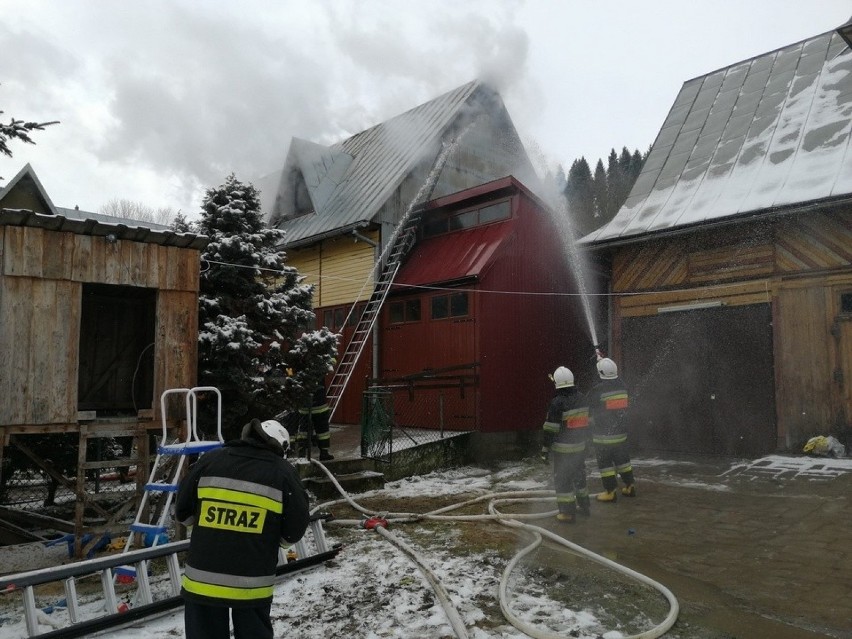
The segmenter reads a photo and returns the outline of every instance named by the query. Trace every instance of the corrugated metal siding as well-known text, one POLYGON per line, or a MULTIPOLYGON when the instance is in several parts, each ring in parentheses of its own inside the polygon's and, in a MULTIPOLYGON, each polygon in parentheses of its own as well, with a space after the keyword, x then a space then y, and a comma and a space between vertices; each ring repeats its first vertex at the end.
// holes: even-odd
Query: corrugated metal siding
POLYGON ((850 145, 852 94, 852 52, 835 32, 830 32, 685 82, 660 131, 640 175, 622 209, 610 223, 582 239, 583 243, 602 243, 787 205, 848 196, 852 191, 852 151, 850 145))

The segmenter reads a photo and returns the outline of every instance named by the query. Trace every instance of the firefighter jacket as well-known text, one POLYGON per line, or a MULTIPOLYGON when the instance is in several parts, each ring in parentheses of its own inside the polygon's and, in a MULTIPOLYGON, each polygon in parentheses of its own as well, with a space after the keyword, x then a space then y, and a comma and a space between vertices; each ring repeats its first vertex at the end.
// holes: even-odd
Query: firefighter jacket
POLYGON ((589 391, 590 420, 593 437, 593 442, 597 445, 619 444, 626 441, 628 432, 627 413, 629 402, 628 393, 621 379, 603 379, 589 391))
POLYGON ((312 395, 311 404, 311 408, 301 407, 298 409, 299 413, 304 415, 309 414, 314 415, 329 412, 330 408, 327 402, 327 393, 324 385, 321 383, 312 395))
POLYGON ((182 586, 183 598, 206 604, 234 607, 259 605, 271 602, 281 538, 291 543, 301 539, 309 523, 308 501, 297 472, 291 464, 261 443, 253 440, 235 440, 201 456, 181 483, 176 500, 176 515, 178 520, 193 527, 182 586))
POLYGON ((555 453, 578 453, 584 451, 586 446, 589 417, 589 410, 584 398, 574 387, 558 389, 549 406, 547 416, 543 426, 544 436, 543 445, 555 453))

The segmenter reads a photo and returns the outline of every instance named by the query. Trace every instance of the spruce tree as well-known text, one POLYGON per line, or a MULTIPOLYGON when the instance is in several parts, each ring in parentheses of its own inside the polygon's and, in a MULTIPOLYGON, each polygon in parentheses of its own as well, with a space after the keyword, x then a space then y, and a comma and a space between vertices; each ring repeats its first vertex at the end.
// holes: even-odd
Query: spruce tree
POLYGON ((589 165, 585 158, 581 157, 573 162, 569 170, 564 193, 567 200, 568 210, 571 216, 575 232, 579 238, 589 230, 594 227, 594 198, 592 177, 589 165))
POLYGON ((230 437, 238 436, 240 426, 253 418, 269 419, 282 412, 305 405, 314 389, 332 369, 338 338, 326 328, 309 330, 316 319, 311 307, 312 291, 295 269, 284 264, 285 254, 277 248, 283 240, 284 231, 263 226, 258 192, 253 185, 241 183, 232 173, 221 186, 207 190, 197 230, 211 239, 203 253, 199 303, 199 385, 218 387, 223 398, 223 428, 230 437))

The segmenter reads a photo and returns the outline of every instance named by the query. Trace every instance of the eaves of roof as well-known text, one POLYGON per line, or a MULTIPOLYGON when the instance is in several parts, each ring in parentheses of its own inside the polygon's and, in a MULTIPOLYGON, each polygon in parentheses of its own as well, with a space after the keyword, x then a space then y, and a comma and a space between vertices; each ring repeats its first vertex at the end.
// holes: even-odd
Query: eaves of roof
POLYGON ((846 208, 852 207, 852 194, 837 198, 827 198, 822 200, 768 208, 757 211, 685 225, 639 234, 595 241, 587 241, 588 236, 578 241, 582 249, 592 251, 617 248, 649 241, 672 238, 698 232, 749 224, 764 222, 790 216, 815 213, 822 211, 830 211, 841 207, 846 208))
POLYGON ((93 219, 72 219, 59 215, 47 215, 26 210, 10 209, 0 209, 0 226, 12 226, 38 228, 53 231, 68 232, 81 235, 104 237, 113 236, 118 240, 124 240, 200 250, 205 248, 210 240, 207 236, 188 233, 179 233, 169 230, 156 230, 143 226, 136 226, 103 222, 93 219))

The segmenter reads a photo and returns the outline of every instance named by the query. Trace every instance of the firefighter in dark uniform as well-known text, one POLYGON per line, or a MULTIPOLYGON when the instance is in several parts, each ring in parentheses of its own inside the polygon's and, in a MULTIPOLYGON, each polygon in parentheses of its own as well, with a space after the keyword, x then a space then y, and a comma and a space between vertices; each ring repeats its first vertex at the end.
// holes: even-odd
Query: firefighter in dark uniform
POLYGON ((185 631, 188 639, 229 639, 229 613, 236 639, 272 639, 273 631, 270 615, 275 575, 281 540, 292 543, 301 539, 309 523, 308 499, 296 470, 284 458, 289 442, 288 433, 278 421, 254 419, 244 427, 240 439, 227 442, 223 447, 203 454, 180 484, 176 501, 176 518, 185 525, 193 526, 181 593, 185 602, 185 631))
POLYGON ((613 360, 608 358, 600 358, 596 366, 601 381, 589 392, 590 417, 593 443, 595 447, 597 463, 604 491, 597 496, 597 500, 603 502, 613 502, 617 501, 618 475, 625 484, 621 491, 624 496, 636 497, 635 482, 628 447, 628 435, 627 412, 629 401, 628 392, 618 376, 617 366, 613 360))
POLYGON ((310 407, 300 407, 298 411, 301 417, 299 429, 296 438, 297 450, 300 456, 307 456, 308 448, 315 443, 319 449, 319 461, 331 461, 335 458, 330 452, 330 408, 327 402, 325 385, 321 383, 313 393, 310 407))
POLYGON ((586 480, 585 461, 588 424, 588 407, 574 385, 574 377, 571 371, 565 367, 561 366, 550 376, 556 388, 556 394, 550 404, 544 426, 543 447, 541 453, 542 459, 546 460, 552 453, 554 485, 558 509, 557 520, 566 523, 574 523, 577 511, 586 516, 590 515, 589 498, 586 480))

